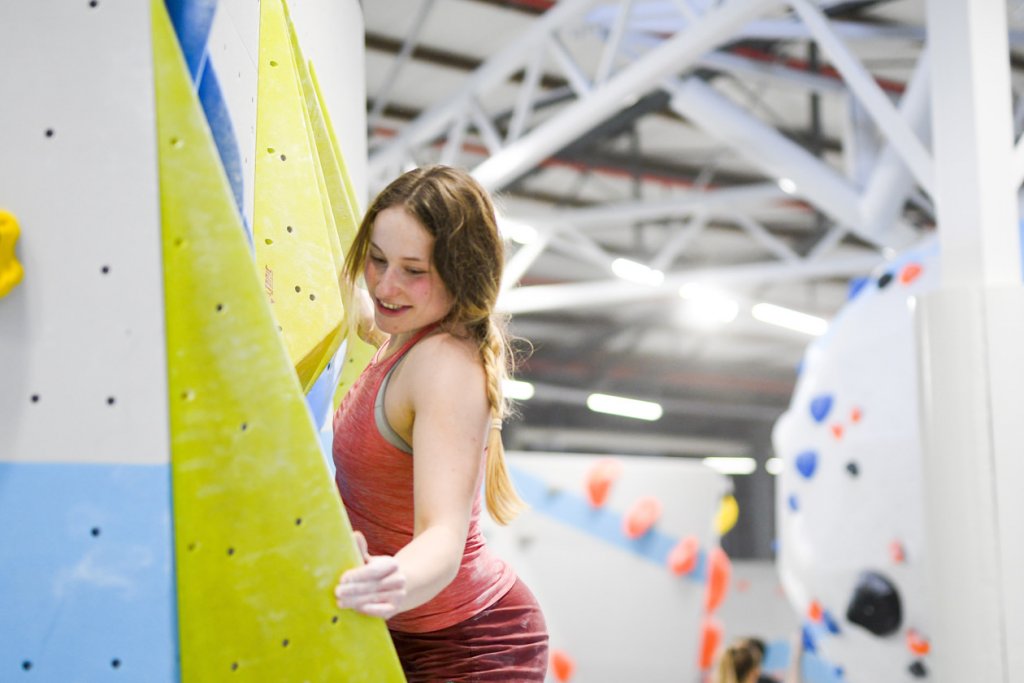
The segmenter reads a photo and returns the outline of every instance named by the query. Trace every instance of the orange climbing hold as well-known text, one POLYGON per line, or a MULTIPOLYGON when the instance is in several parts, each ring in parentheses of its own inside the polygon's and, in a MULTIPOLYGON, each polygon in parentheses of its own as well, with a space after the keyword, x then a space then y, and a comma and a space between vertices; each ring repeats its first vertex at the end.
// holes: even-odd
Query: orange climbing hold
POLYGON ((586 480, 586 491, 588 500, 593 507, 600 508, 606 503, 612 485, 621 475, 623 468, 622 463, 615 459, 605 458, 595 462, 587 473, 586 480))
POLYGON ((808 608, 807 614, 809 619, 815 622, 821 622, 823 615, 823 609, 820 603, 816 600, 812 600, 808 608))
POLYGON ((841 424, 836 423, 836 424, 831 425, 831 429, 832 433, 836 439, 841 439, 843 435, 844 429, 841 424))
POLYGON ((914 281, 922 273, 922 266, 917 263, 909 263, 902 268, 900 275, 900 280, 902 284, 907 285, 914 281))
POLYGON ((725 551, 716 546, 709 552, 707 579, 705 591, 705 611, 710 614, 714 612, 724 599, 731 577, 731 563, 725 551))
POLYGON ((699 653, 699 665, 700 669, 705 671, 711 668, 716 659, 718 651, 721 645, 723 636, 723 629, 721 624, 717 620, 709 616, 703 620, 701 631, 701 641, 699 653))
POLYGON ((680 576, 691 573, 696 567, 699 556, 699 541, 696 537, 691 535, 683 538, 675 545, 668 555, 667 564, 672 574, 680 576))
POLYGON ((907 631, 906 642, 908 648, 914 655, 923 656, 929 654, 930 650, 930 642, 915 630, 911 629, 907 631))
POLYGON ((552 649, 550 656, 550 671, 555 680, 561 683, 565 683, 571 680, 576 668, 575 661, 564 650, 552 649))
POLYGON ((859 423, 863 415, 862 410, 858 407, 853 407, 850 414, 850 419, 852 423, 859 423))
POLYGON ((903 544, 897 540, 893 540, 889 545, 890 557, 894 563, 901 564, 906 561, 906 553, 903 544))
POLYGON ((658 520, 662 513, 662 503, 656 497, 646 496, 637 500, 626 513, 623 524, 623 532, 629 539, 637 539, 647 533, 658 520))

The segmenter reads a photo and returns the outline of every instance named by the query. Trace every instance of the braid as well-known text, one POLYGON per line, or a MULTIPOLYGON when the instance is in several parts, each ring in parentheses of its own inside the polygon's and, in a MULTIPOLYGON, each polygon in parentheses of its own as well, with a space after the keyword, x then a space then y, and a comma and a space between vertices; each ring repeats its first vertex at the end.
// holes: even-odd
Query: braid
POLYGON ((486 466, 486 504, 491 516, 501 525, 507 524, 526 506, 516 492, 506 467, 501 432, 501 422, 506 412, 501 382, 507 374, 505 339, 501 330, 489 317, 480 327, 484 327, 480 350, 486 377, 486 393, 491 409, 492 421, 488 432, 486 466))

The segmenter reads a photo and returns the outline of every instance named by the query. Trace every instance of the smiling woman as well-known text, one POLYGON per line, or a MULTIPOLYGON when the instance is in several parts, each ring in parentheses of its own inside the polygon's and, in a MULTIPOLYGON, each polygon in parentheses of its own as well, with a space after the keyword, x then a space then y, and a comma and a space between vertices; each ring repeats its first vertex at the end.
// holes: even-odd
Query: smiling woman
POLYGON ((365 314, 358 327, 367 341, 383 341, 383 345, 335 413, 333 454, 338 487, 367 563, 342 575, 335 593, 339 606, 386 619, 408 681, 544 681, 547 665, 547 632, 540 605, 510 567, 488 551, 479 524, 482 479, 486 481, 486 507, 497 522, 508 523, 522 505, 506 472, 500 425, 505 412, 502 386, 509 373, 505 333, 493 311, 501 283, 503 248, 489 195, 466 173, 449 167, 435 166, 408 172, 387 186, 369 207, 346 260, 345 284, 355 293, 360 275, 366 283, 363 305, 349 307, 365 314))

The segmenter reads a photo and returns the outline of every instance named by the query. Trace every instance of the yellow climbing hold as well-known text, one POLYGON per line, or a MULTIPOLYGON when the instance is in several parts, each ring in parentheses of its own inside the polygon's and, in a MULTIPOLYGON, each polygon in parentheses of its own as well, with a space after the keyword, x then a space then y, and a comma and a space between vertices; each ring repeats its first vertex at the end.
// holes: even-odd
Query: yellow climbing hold
POLYGON ((0 209, 0 298, 4 297, 20 283, 24 274, 23 267, 16 258, 14 248, 20 234, 18 222, 13 215, 0 209))
POLYGON ((738 519, 739 513, 739 508, 737 500, 731 493, 722 498, 719 509, 715 517, 714 524, 717 532, 721 537, 728 533, 735 525, 738 519))

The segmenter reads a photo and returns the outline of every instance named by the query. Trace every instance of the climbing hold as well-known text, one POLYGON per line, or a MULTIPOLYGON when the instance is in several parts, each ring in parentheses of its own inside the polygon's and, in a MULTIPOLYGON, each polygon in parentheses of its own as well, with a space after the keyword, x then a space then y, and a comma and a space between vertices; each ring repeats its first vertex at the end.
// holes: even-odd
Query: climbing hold
POLYGON ((820 603, 816 600, 812 600, 808 608, 807 616, 811 621, 820 622, 822 618, 823 609, 820 603))
POLYGON ((612 485, 621 475, 624 466, 620 461, 609 458, 603 458, 595 462, 587 472, 585 486, 588 500, 593 507, 598 508, 602 507, 607 500, 612 485))
POLYGON ((848 301, 854 299, 863 289, 865 285, 869 282, 869 278, 861 276, 852 279, 849 284, 848 288, 847 299, 848 301))
POLYGON ((707 581, 705 591, 705 609, 708 614, 713 613, 721 603, 726 594, 731 576, 731 563, 726 552, 716 545, 709 553, 708 562, 707 581))
POLYGON ((837 440, 842 438, 844 431, 842 424, 836 423, 831 425, 831 431, 833 435, 837 440))
POLYGON ((799 503, 796 494, 790 494, 787 500, 788 506, 791 511, 795 512, 799 510, 799 503))
POLYGON ((558 683, 566 683, 572 679, 576 666, 574 659, 567 653, 563 650, 557 649, 551 651, 549 663, 551 673, 558 683))
POLYGON ((892 273, 888 272, 879 277, 877 282, 879 289, 883 289, 892 281, 893 277, 892 273))
POLYGON ((714 527, 719 536, 723 536, 729 532, 735 525, 738 519, 739 513, 739 509, 737 500, 731 493, 722 498, 720 505, 714 520, 714 527))
POLYGON ((722 642, 723 632, 722 626, 717 620, 709 616, 703 620, 701 631, 701 642, 699 655, 699 667, 703 671, 710 669, 716 658, 717 652, 722 642))
POLYGON ((859 475, 859 467, 855 461, 849 461, 846 465, 845 469, 851 476, 856 477, 859 475))
POLYGON ((930 643, 928 639, 924 637, 915 630, 911 629, 907 631, 906 639, 906 643, 909 650, 915 655, 924 656, 930 653, 930 643))
POLYGON ((808 479, 812 477, 815 471, 818 460, 818 456, 815 451, 810 450, 800 453, 795 460, 795 464, 798 471, 803 477, 808 479))
POLYGON ((906 562, 906 553, 903 544, 897 540, 893 540, 889 545, 890 556, 893 562, 899 564, 906 562))
POLYGON ((833 397, 829 394, 823 394, 812 399, 810 405, 810 411, 813 418, 817 423, 823 422, 828 415, 832 407, 833 401, 833 397))
POLYGON ((24 274, 23 267, 16 258, 14 249, 20 233, 18 223, 14 216, 8 212, 0 209, 0 298, 4 297, 20 283, 24 274))
POLYGON ((914 661, 908 668, 909 672, 916 678, 923 678, 927 677, 928 673, 926 668, 923 662, 919 661, 914 661))
POLYGON ((922 271, 922 266, 918 263, 907 263, 900 272, 900 280, 902 284, 907 285, 911 283, 918 278, 922 271))
POLYGON ((661 501, 652 496, 646 496, 637 500, 627 512, 623 521, 623 532, 629 539, 637 539, 646 534, 661 516, 662 506, 661 501))
POLYGON ((863 415, 861 408, 857 407, 852 407, 850 414, 850 419, 852 423, 858 423, 861 419, 863 415))
POLYGON ((822 611, 822 621, 826 629, 830 633, 837 636, 840 632, 839 624, 828 609, 822 611))
POLYGON ((848 621, 862 627, 877 636, 890 635, 899 629, 902 619, 901 601, 896 587, 885 577, 875 571, 866 571, 861 573, 848 607, 846 617, 848 621))
POLYGON ((811 653, 817 653, 817 644, 814 638, 810 625, 804 623, 802 630, 801 637, 804 651, 811 653))
POLYGON ((671 573, 677 576, 691 573, 696 567, 699 556, 699 541, 696 537, 691 535, 683 538, 675 545, 669 553, 667 560, 667 564, 671 573))

